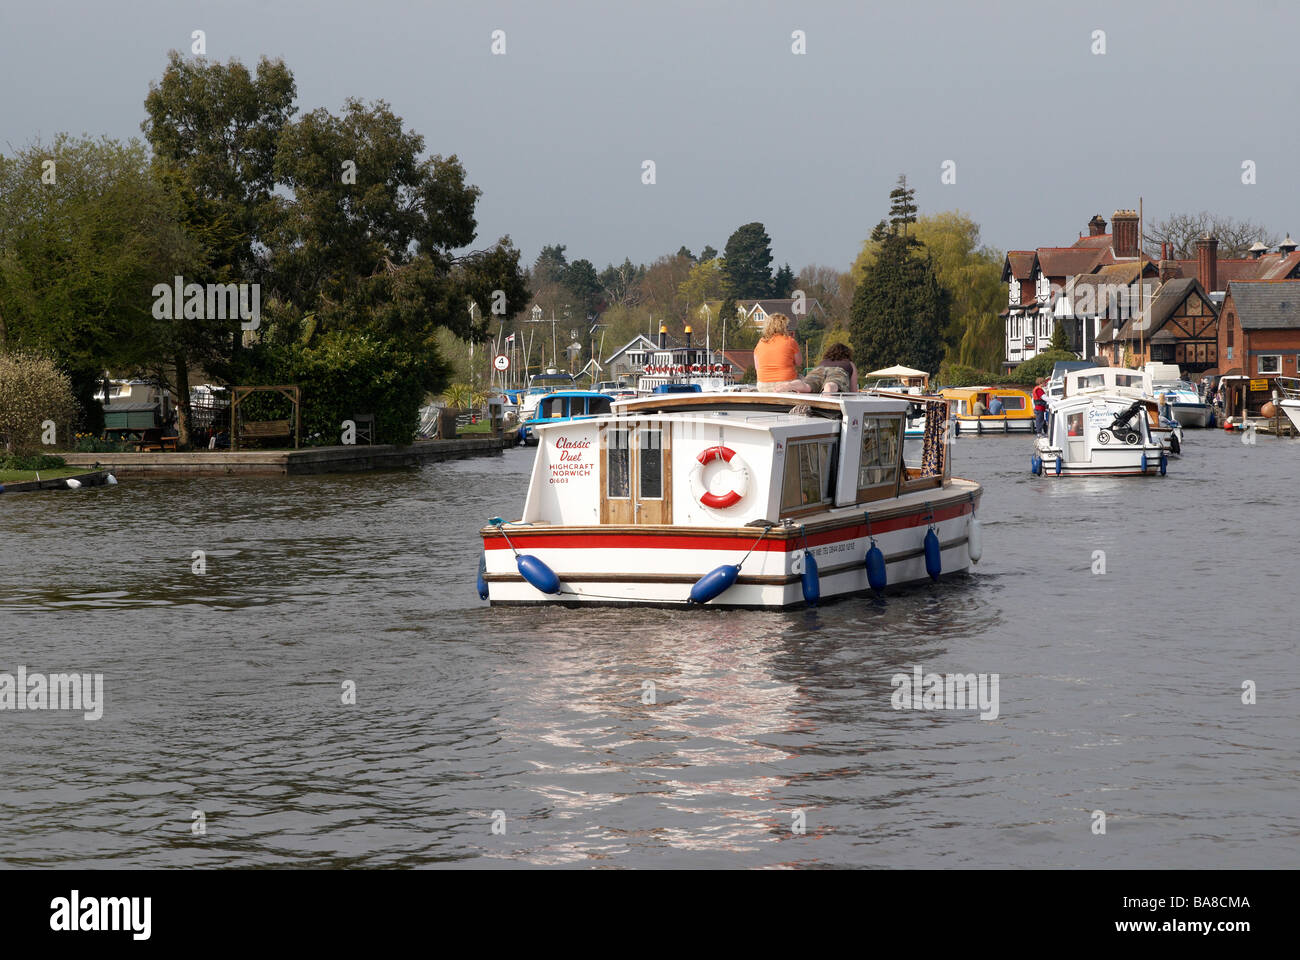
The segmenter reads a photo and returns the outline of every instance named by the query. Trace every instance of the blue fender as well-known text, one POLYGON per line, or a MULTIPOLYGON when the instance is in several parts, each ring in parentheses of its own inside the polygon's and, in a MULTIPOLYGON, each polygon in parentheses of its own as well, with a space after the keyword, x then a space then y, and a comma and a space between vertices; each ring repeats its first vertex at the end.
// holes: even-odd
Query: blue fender
POLYGON ((809 606, 815 606, 820 598, 820 586, 818 568, 816 560, 806 548, 803 557, 804 566, 802 577, 802 590, 805 601, 809 606))
POLYGON ((487 600, 489 596, 489 590, 487 582, 485 578, 486 568, 485 553, 481 554, 478 569, 477 584, 478 594, 482 600, 487 600))
POLYGON ((885 560, 882 552, 873 540, 866 554, 865 563, 869 585, 873 590, 882 591, 887 585, 887 573, 885 560))
POLYGON ((1041 475, 1043 467, 1043 460, 1035 454, 1031 454, 1031 473, 1036 476, 1041 475))
POLYGON ((1162 452, 1160 460, 1159 473, 1162 477, 1166 475, 1168 459, 1167 455, 1162 452))
POLYGON ((558 594, 560 590, 560 582, 556 573, 547 565, 535 556, 526 554, 521 554, 516 557, 518 570, 525 580, 541 592, 547 594, 558 594))
POLYGON ((931 579, 937 581, 941 572, 941 553, 939 540, 932 527, 925 536, 923 544, 926 570, 931 579))
POLYGON ((1063 458, 1063 453, 1058 455, 1055 464, 1055 472, 1057 476, 1060 476, 1062 470, 1063 458))
POLYGON ((1148 459, 1146 454, 1144 450, 1141 456, 1140 465, 1142 473, 1145 474, 1148 469, 1148 459))
POLYGON ((704 604, 717 597, 735 583, 741 568, 739 564, 721 566, 701 577, 692 587, 688 602, 692 604, 704 604))

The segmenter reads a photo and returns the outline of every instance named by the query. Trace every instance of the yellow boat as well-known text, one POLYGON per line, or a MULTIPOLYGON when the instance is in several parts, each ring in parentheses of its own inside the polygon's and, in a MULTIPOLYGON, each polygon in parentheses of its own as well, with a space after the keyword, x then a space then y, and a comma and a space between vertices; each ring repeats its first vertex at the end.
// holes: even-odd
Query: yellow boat
POLYGON ((961 435, 1034 433, 1034 415, 1031 395, 1023 390, 1010 387, 967 387, 942 389, 939 394, 948 400, 955 433, 961 435), (1003 408, 997 414, 988 412, 995 396, 1003 408))

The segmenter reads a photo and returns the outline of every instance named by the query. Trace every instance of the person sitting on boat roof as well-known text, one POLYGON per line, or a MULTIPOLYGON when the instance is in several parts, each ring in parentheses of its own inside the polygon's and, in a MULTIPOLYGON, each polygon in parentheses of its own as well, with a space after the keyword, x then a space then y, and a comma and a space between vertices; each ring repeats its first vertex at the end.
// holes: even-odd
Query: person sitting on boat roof
POLYGON ((991 415, 1001 415, 1004 411, 1004 405, 1000 398, 997 394, 993 394, 990 399, 987 412, 991 415))
POLYGON ((858 381, 856 368, 852 361, 852 348, 846 343, 832 343, 824 351, 819 365, 807 373, 802 379, 811 392, 827 394, 839 392, 858 392, 858 381))
POLYGON ((762 338, 754 349, 757 389, 761 392, 778 392, 807 393, 812 389, 796 375, 798 368, 802 363, 802 357, 797 343, 788 332, 789 319, 780 313, 769 315, 763 329, 762 338))

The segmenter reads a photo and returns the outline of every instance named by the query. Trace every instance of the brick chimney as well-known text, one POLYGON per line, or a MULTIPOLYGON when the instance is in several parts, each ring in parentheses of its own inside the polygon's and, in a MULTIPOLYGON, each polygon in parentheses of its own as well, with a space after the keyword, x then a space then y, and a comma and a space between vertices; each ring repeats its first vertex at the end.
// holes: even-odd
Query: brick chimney
POLYGON ((1099 214, 1095 214, 1093 218, 1088 222, 1089 236, 1100 236, 1105 234, 1107 223, 1099 214))
POLYGON ((1170 280, 1175 278, 1178 272, 1178 264, 1171 258, 1171 250, 1172 244, 1167 242, 1161 242, 1161 259, 1159 265, 1159 280, 1162 285, 1170 280))
POLYGON ((1208 293, 1218 290, 1217 281, 1217 253, 1218 239, 1207 236, 1196 240, 1195 244, 1197 253, 1197 278, 1202 288, 1208 293))
POLYGON ((1135 210, 1117 210, 1112 214, 1113 246, 1115 257, 1126 258, 1136 258, 1138 254, 1138 217, 1135 210))

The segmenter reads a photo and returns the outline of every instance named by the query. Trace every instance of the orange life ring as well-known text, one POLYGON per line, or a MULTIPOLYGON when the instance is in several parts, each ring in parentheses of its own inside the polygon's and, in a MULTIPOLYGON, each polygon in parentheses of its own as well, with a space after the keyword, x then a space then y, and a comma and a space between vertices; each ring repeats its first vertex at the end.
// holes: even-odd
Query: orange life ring
POLYGON ((718 444, 701 451, 691 469, 689 477, 691 487, 696 499, 701 505, 716 509, 726 509, 740 502, 748 491, 750 472, 748 465, 741 457, 728 447, 718 444), (730 472, 736 477, 733 488, 722 494, 711 493, 703 481, 703 471, 705 466, 717 459, 723 460, 731 468, 730 472))

